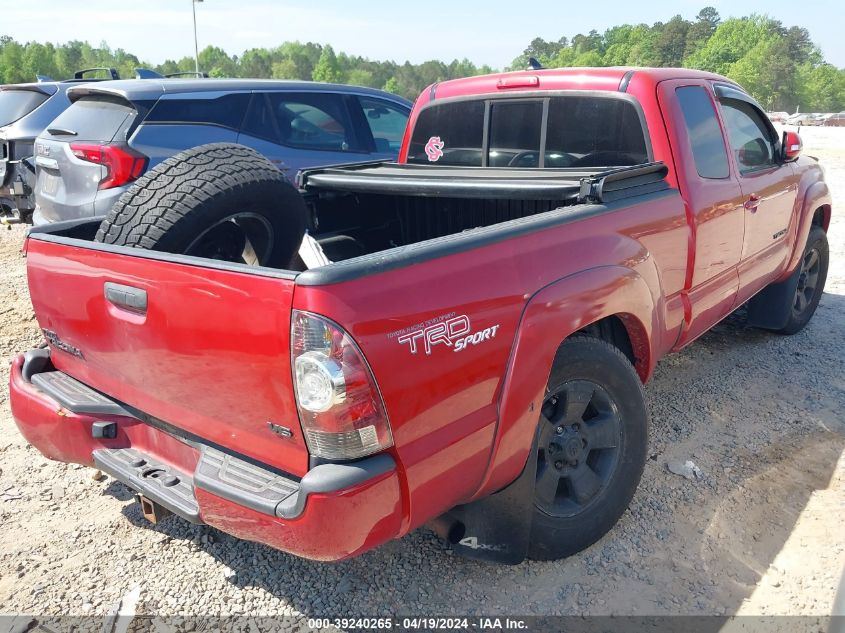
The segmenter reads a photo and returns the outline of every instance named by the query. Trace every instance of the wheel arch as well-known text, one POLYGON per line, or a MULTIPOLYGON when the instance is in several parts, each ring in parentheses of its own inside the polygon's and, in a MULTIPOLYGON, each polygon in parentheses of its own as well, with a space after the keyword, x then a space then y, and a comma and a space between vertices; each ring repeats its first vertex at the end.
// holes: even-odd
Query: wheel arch
POLYGON ((827 234, 831 220, 832 210, 831 204, 823 204, 816 209, 813 214, 812 225, 820 226, 827 234))
POLYGON ((559 280, 538 291, 526 304, 515 339, 513 349, 501 387, 498 410, 498 426, 487 472, 473 499, 477 499, 502 488, 514 480, 522 470, 527 459, 540 406, 554 359, 564 341, 574 334, 589 333, 614 344, 632 361, 641 380, 646 383, 653 372, 656 361, 655 336, 662 327, 661 319, 649 285, 635 270, 622 266, 604 266, 585 271, 559 280))
POLYGON ((828 186, 824 180, 818 179, 807 186, 802 193, 800 189, 796 202, 798 213, 791 255, 783 272, 774 282, 781 282, 789 278, 798 265, 808 238, 811 227, 817 225, 827 232, 830 223, 832 210, 832 199, 828 186))
MULTIPOLYGON (((597 320, 573 334, 580 333, 604 340, 619 349, 628 359, 635 368, 643 381, 647 379, 648 368, 651 352, 646 328, 636 315, 624 312, 607 316, 597 320)), ((567 337, 560 342, 559 349, 569 337, 567 337)))

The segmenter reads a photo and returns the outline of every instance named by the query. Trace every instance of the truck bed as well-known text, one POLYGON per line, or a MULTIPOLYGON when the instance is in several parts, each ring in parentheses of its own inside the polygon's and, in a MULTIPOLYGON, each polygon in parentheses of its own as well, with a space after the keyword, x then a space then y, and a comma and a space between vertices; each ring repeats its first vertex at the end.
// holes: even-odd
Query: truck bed
POLYGON ((297 279, 300 285, 322 285, 404 266, 600 214, 672 193, 665 179, 667 167, 661 162, 618 168, 518 170, 496 168, 450 167, 371 162, 301 171, 297 179, 309 206, 309 232, 321 243, 332 264, 309 270, 295 263, 288 270, 253 267, 241 264, 141 250, 92 242, 100 218, 36 227, 30 233, 33 239, 64 242, 68 239, 86 240, 85 248, 263 276, 297 279))

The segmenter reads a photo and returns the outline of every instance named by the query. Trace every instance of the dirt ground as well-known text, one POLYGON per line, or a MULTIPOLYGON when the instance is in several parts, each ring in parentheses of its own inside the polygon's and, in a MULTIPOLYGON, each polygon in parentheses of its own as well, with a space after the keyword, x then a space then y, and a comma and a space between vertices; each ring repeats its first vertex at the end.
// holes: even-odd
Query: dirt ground
MULTIPOLYGON (((497 566, 458 559, 426 529, 349 562, 331 565, 309 562, 173 518, 154 526, 144 522, 127 489, 115 481, 92 481, 90 469, 46 461, 21 438, 12 420, 5 386, 0 396, 0 613, 103 614, 131 588, 141 586, 139 611, 157 614, 247 614, 304 616, 494 614, 793 614, 827 616, 845 566, 845 452, 845 218, 835 208, 830 234, 831 266, 826 291, 812 324, 795 337, 776 336, 744 326, 741 316, 733 316, 684 352, 664 359, 646 390, 652 417, 650 456, 643 480, 629 511, 611 533, 586 551, 560 562, 497 566), (691 482, 666 470, 668 460, 694 460, 703 477, 691 482)), ((35 346, 40 339, 26 289, 24 260, 19 254, 24 232, 0 230, 0 358, 35 346)), ((836 200, 845 200, 845 129, 802 129, 806 153, 820 157, 836 200)))

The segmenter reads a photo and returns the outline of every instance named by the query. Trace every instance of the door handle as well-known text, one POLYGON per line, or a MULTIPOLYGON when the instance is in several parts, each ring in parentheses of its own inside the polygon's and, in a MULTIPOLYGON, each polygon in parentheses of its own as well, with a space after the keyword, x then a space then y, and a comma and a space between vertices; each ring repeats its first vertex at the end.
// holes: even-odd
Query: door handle
POLYGON ((744 204, 745 209, 753 212, 757 211, 761 198, 755 194, 751 194, 748 199, 744 204))
POLYGON ((148 302, 146 291, 135 287, 109 282, 104 283, 104 293, 106 300, 118 307, 140 314, 146 314, 148 302))

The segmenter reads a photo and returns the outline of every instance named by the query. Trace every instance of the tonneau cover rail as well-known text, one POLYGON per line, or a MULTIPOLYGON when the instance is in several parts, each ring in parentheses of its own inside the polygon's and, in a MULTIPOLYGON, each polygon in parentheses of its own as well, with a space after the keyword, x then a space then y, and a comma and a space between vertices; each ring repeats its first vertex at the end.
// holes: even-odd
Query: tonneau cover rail
POLYGON ((668 170, 662 162, 654 162, 619 168, 565 169, 508 169, 484 167, 436 166, 382 162, 378 163, 367 162, 348 165, 327 167, 304 170, 298 174, 299 187, 306 192, 325 190, 353 193, 392 194, 419 196, 445 196, 461 198, 488 197, 547 200, 576 200, 580 202, 606 202, 627 195, 657 191, 668 187, 664 180, 668 170))

